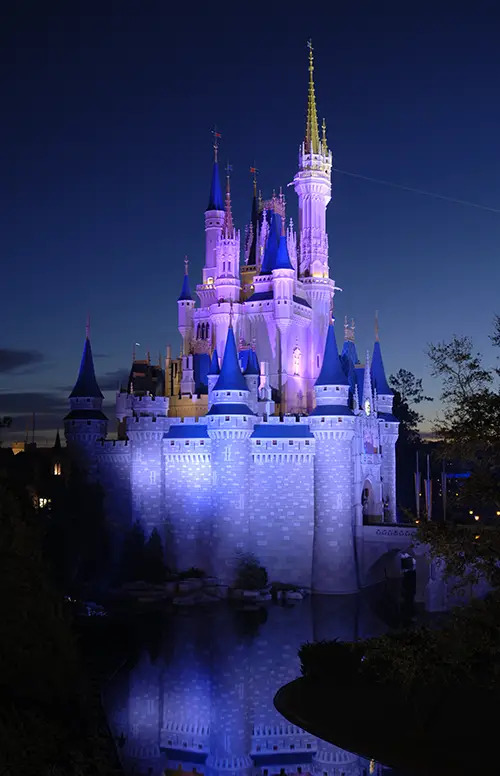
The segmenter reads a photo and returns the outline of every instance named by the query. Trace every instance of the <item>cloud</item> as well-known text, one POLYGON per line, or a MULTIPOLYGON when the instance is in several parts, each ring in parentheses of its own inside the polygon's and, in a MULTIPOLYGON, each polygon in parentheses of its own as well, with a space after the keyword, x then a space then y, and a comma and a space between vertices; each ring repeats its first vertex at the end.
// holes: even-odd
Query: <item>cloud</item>
POLYGON ((13 372, 24 373, 32 371, 32 367, 42 362, 44 358, 40 352, 35 350, 27 350, 5 349, 0 348, 0 373, 11 373, 13 372))
POLYGON ((58 414, 67 413, 68 409, 68 402, 58 394, 46 392, 0 392, 0 415, 13 415, 35 413, 47 414, 48 413, 58 414))

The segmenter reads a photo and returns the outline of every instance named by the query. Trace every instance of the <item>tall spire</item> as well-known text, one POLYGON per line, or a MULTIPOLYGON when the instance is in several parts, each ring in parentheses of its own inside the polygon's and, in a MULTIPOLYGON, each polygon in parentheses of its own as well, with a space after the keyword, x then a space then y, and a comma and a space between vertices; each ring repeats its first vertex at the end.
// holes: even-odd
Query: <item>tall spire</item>
POLYGON ((367 349, 364 371, 363 384, 363 406, 367 415, 369 415, 373 408, 373 396, 371 375, 370 362, 370 355, 367 349))
POLYGON ((227 239, 232 239, 234 236, 234 227, 232 215, 231 203, 230 180, 230 172, 232 171, 232 167, 228 162, 226 165, 226 181, 225 212, 223 230, 223 236, 227 239))
POLYGON ((329 326, 326 341, 323 362, 321 370, 315 384, 317 386, 325 386, 348 385, 348 379, 342 368, 338 351, 333 322, 329 326))
POLYGON ((214 390, 226 390, 249 391, 240 367, 233 327, 231 322, 228 331, 224 354, 221 368, 218 380, 214 387, 214 390))
POLYGON ((221 134, 214 129, 212 133, 214 137, 214 143, 213 147, 214 151, 214 160, 213 165, 209 200, 207 208, 207 211, 215 211, 213 210, 223 211, 224 209, 222 193, 220 182, 218 162, 218 144, 221 134))
POLYGON ((185 268, 182 287, 180 296, 178 297, 178 301, 192 301, 192 297, 190 289, 189 280, 188 270, 189 266, 189 261, 186 255, 184 259, 184 264, 185 268))
POLYGON ((69 398, 104 398, 99 388, 96 380, 90 339, 86 336, 83 353, 77 380, 69 398))
POLYGON ((312 41, 308 40, 309 56, 309 79, 308 98, 305 143, 305 153, 308 153, 319 154, 320 148, 320 142, 315 93, 314 79, 313 75, 314 71, 314 65, 312 41))

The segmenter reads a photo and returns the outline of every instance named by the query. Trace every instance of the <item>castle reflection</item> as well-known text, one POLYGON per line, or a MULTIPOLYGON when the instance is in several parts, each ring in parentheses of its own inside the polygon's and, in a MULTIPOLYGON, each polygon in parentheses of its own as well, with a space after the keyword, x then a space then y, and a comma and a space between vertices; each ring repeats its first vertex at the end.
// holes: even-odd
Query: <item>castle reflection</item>
POLYGON ((104 692, 104 705, 126 774, 162 775, 167 771, 229 776, 273 776, 277 774, 313 774, 319 776, 365 776, 387 772, 381 766, 318 739, 287 722, 273 706, 273 697, 280 687, 300 675, 297 651, 302 642, 329 638, 352 639, 381 633, 388 628, 373 612, 363 596, 335 597, 316 596, 291 606, 270 605, 256 610, 239 610, 223 604, 200 610, 180 611, 161 620, 154 639, 149 633, 137 655, 108 682, 104 692))

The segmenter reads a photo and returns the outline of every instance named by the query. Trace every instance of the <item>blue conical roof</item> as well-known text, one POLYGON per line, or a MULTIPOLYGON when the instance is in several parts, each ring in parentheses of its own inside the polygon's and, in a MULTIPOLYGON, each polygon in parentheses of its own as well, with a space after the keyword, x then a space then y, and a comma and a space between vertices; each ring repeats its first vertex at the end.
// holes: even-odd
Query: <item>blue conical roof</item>
POLYGON ((247 364, 246 368, 244 372, 245 375, 260 375, 260 370, 258 360, 255 351, 251 350, 249 352, 247 364))
POLYGON ((394 393, 389 386, 386 377, 381 353, 380 342, 377 340, 374 345, 371 368, 372 383, 378 395, 391 395, 394 393))
POLYGON ((336 385, 348 385, 348 379, 342 368, 339 356, 333 324, 330 324, 328 330, 323 361, 322 368, 315 384, 323 386, 336 385))
POLYGON ((79 372, 77 380, 69 398, 104 398, 99 388, 96 380, 93 360, 91 346, 89 338, 87 336, 85 343, 79 372))
POLYGON ((260 274, 270 274, 275 267, 276 259, 279 245, 279 241, 281 222, 280 216, 271 210, 269 224, 269 231, 260 274))
POLYGON ((227 390, 248 391, 247 385, 240 368, 233 328, 230 326, 228 332, 223 359, 219 377, 214 387, 214 390, 227 390))
POLYGON ((275 262, 274 269, 289 269, 293 270, 293 267, 290 261, 287 245, 286 235, 281 235, 278 249, 275 262))
POLYGON ((213 166, 211 183, 209 200, 207 208, 207 211, 217 210, 222 211, 224 210, 224 206, 222 192, 220 184, 219 170, 217 161, 214 161, 213 166))
POLYGON ((208 373, 210 375, 220 375, 220 367, 219 365, 217 349, 214 349, 212 356, 208 373))
POLYGON ((192 301, 192 297, 190 289, 188 273, 184 273, 183 282, 180 296, 178 297, 178 301, 192 301))

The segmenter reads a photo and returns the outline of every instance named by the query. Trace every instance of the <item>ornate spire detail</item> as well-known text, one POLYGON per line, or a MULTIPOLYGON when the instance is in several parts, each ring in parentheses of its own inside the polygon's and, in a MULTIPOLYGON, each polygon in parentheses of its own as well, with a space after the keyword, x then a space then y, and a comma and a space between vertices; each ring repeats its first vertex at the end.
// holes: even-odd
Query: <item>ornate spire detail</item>
POLYGON ((309 56, 309 77, 308 100, 305 140, 305 153, 319 154, 320 150, 320 143, 316 104, 314 80, 313 74, 314 70, 314 63, 312 41, 308 40, 309 56))
POLYGON ((184 273, 183 282, 180 295, 178 298, 178 302, 187 301, 193 301, 190 289, 188 273, 189 261, 187 256, 185 256, 184 261, 184 273))
POLYGON ((221 134, 214 129, 212 133, 214 137, 214 143, 213 147, 214 151, 214 158, 210 191, 207 211, 213 211, 215 210, 222 211, 224 208, 219 176, 218 157, 218 144, 221 134))
POLYGON ((226 184, 225 207, 225 212, 223 230, 223 236, 227 239, 232 239, 234 236, 234 227, 232 215, 231 203, 230 180, 230 173, 232 170, 232 166, 228 163, 226 166, 226 184))
POLYGON ((373 406, 373 396, 371 375, 370 362, 370 355, 367 349, 364 371, 363 392, 363 406, 367 415, 369 415, 373 406))
POLYGON ((355 323, 354 319, 351 319, 351 324, 348 323, 348 319, 346 314, 344 321, 344 340, 348 342, 355 342, 355 323))

